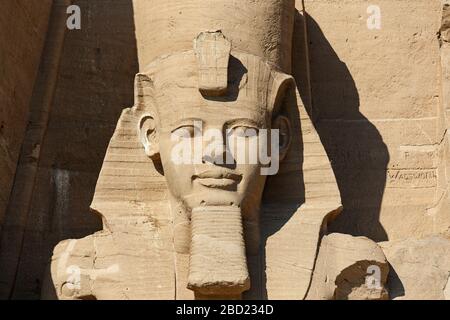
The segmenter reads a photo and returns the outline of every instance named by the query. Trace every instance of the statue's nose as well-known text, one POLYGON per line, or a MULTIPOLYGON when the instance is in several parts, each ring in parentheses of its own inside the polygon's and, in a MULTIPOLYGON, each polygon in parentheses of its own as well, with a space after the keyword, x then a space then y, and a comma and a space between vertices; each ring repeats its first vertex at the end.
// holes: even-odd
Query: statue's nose
POLYGON ((225 167, 232 169, 236 168, 236 161, 232 153, 229 148, 227 136, 223 134, 219 134, 219 130, 217 130, 214 135, 210 134, 211 135, 205 134, 203 142, 203 147, 201 155, 202 163, 205 164, 220 166, 225 167))
POLYGON ((211 164, 222 165, 226 163, 226 147, 223 142, 221 143, 217 141, 212 145, 206 145, 206 149, 204 150, 202 158, 202 162, 205 164, 211 164))

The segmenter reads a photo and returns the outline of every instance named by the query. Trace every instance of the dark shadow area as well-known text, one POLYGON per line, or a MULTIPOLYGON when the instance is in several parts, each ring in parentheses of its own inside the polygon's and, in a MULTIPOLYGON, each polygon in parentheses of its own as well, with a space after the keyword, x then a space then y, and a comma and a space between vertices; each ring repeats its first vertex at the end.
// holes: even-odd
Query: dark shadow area
POLYGON ((230 54, 229 64, 228 85, 227 90, 224 95, 216 96, 212 96, 202 93, 202 96, 207 100, 219 102, 232 102, 237 100, 239 95, 240 87, 243 77, 247 75, 248 71, 246 67, 242 63, 239 59, 231 55, 230 54))
POLYGON ((50 260, 54 248, 61 240, 82 238, 102 229, 102 220, 89 209, 107 148, 122 110, 134 104, 134 77, 139 70, 135 34, 133 6, 130 0, 106 1, 75 0, 73 4, 79 5, 81 9, 81 30, 67 30, 63 47, 46 136, 41 146, 41 157, 29 213, 22 251, 12 297, 14 299, 39 299, 46 266, 50 260))
POLYGON ((261 213, 260 232, 261 236, 260 243, 260 256, 248 257, 249 268, 252 280, 252 286, 251 291, 245 294, 245 299, 268 299, 266 284, 266 247, 268 239, 282 229, 297 211, 300 206, 305 202, 305 186, 302 168, 304 156, 303 151, 303 138, 295 85, 293 84, 286 89, 279 113, 273 115, 274 120, 277 115, 283 115, 289 119, 291 123, 292 133, 292 142, 285 159, 281 162, 278 174, 274 176, 269 176, 267 180, 264 192, 261 213))
MULTIPOLYGON (((360 103, 358 91, 353 78, 345 63, 341 61, 314 19, 307 15, 307 34, 305 30, 305 18, 297 11, 295 22, 293 54, 293 74, 303 102, 314 124, 332 164, 342 199, 344 211, 329 227, 329 231, 368 237, 376 241, 388 241, 387 235, 379 221, 380 208, 386 184, 386 170, 389 159, 388 149, 376 127, 359 111, 360 103)), ((265 249, 267 239, 279 231, 305 201, 305 188, 301 169, 303 162, 303 145, 298 108, 291 108, 288 116, 295 121, 293 125, 294 138, 292 146, 287 158, 281 165, 279 174, 268 179, 264 196, 261 229, 261 257, 249 257, 249 265, 253 280, 251 292, 246 293, 246 299, 267 299, 265 249), (252 287, 258 282, 258 288, 252 287)))
MULTIPOLYGON (((356 236, 366 236, 375 241, 385 241, 389 239, 379 220, 381 205, 386 185, 386 171, 390 156, 387 147, 377 129, 360 111, 360 98, 355 82, 347 66, 338 56, 314 19, 306 15, 310 61, 310 71, 312 104, 309 112, 332 164, 342 199, 344 211, 330 226, 330 232, 337 232, 350 234, 356 236)), ((302 96, 309 96, 304 87, 298 86, 302 96)))
POLYGON ((405 296, 405 289, 396 271, 393 266, 389 263, 389 271, 387 284, 388 286, 389 297, 391 300, 405 296))

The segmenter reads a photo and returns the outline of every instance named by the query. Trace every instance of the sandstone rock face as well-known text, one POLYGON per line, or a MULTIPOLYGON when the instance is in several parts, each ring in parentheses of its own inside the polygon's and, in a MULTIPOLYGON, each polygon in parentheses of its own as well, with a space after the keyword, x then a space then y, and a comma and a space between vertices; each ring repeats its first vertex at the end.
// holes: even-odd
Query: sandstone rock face
POLYGON ((448 235, 442 235, 450 226, 450 89, 449 0, 380 0, 373 4, 363 0, 248 0, 242 1, 160 0, 76 0, 34 1, 14 0, 0 3, 0 41, 0 87, 0 299, 218 299, 450 299, 448 235), (192 177, 209 190, 186 197, 188 168, 177 170, 167 162, 170 139, 156 143, 157 129, 167 129, 175 119, 203 118, 207 128, 237 117, 269 120, 265 126, 281 129, 284 142, 278 175, 263 178, 252 172, 232 200, 213 189, 232 188, 241 177, 220 171, 220 182, 203 170, 192 177), (81 30, 66 29, 66 7, 72 3, 81 7, 81 30), (257 111, 244 117, 242 110, 257 111))
POLYGON ((1 3, 0 34, 0 74, 0 195, 0 234, 4 223, 6 206, 7 206, 22 142, 26 127, 32 92, 38 69, 47 29, 51 5, 51 0, 37 2, 22 0, 16 1, 5 1, 1 3))
POLYGON ((440 300, 449 299, 448 292, 448 284, 450 276, 450 238, 448 234, 445 236, 435 236, 418 240, 414 239, 382 243, 380 244, 392 268, 389 278, 389 291, 392 299, 405 300, 440 300))
POLYGON ((324 237, 322 240, 314 272, 312 283, 307 298, 311 300, 388 300, 388 294, 386 286, 389 270, 388 263, 380 247, 374 242, 368 238, 360 237, 356 238, 348 235, 338 234, 331 234, 324 237))
POLYGON ((440 32, 440 40, 445 43, 446 43, 450 42, 450 2, 447 0, 443 0, 443 9, 442 22, 440 32))
POLYGON ((174 292, 175 280, 173 269, 166 267, 173 263, 173 255, 168 241, 159 240, 158 247, 155 251, 155 229, 149 228, 151 222, 134 221, 129 224, 124 232, 117 231, 113 233, 107 232, 101 232, 80 240, 70 240, 61 243, 55 248, 50 271, 47 275, 53 279, 46 279, 42 294, 42 299, 83 300, 175 300, 174 292))
MULTIPOLYGON (((30 107, 30 118, 21 115, 25 124, 29 120, 30 124, 26 131, 25 138, 5 223, 0 253, 0 298, 39 299, 45 267, 51 257, 54 246, 63 239, 81 238, 101 229, 101 219, 88 211, 107 146, 123 108, 133 103, 133 80, 138 70, 132 6, 128 0, 109 1, 69 0, 50 1, 1 1, 9 4, 21 2, 36 5, 32 12, 38 13, 45 7, 43 3, 52 2, 50 22, 48 16, 42 16, 43 21, 50 24, 30 107), (81 30, 68 30, 66 26, 67 8, 72 2, 81 8, 81 30)), ((39 31, 36 41, 47 34, 43 31, 39 31)), ((32 57, 31 53, 22 63, 28 64, 32 57)), ((32 41, 20 43, 30 46, 32 41)), ((31 32, 32 28, 19 28, 31 32)), ((19 115, 19 108, 12 113, 19 115)), ((1 15, 7 12, 1 10, 1 15)), ((31 76, 27 81, 32 82, 31 76)))
MULTIPOLYGON (((26 130, 30 125, 28 120, 35 82, 38 75, 39 66, 46 36, 51 6, 51 0, 38 1, 5 1, 1 2, 0 25, 0 83, 0 232, 0 278, 0 298, 6 298, 10 297, 11 282, 4 282, 4 274, 13 275, 15 267, 9 268, 10 261, 17 261, 15 255, 8 255, 8 247, 3 240, 8 239, 10 230, 16 233, 17 227, 23 222, 24 217, 11 216, 7 211, 13 185, 18 184, 14 179, 16 172, 17 164, 26 130)), ((15 248, 20 247, 20 241, 14 241, 11 245, 15 248)), ((40 145, 33 145, 34 151, 39 150, 40 145)), ((24 234, 17 234, 17 240, 24 234)))
POLYGON ((449 211, 429 210, 437 205, 441 197, 441 179, 445 176, 438 168, 443 162, 441 143, 445 132, 439 124, 443 118, 441 111, 440 52, 437 34, 441 28, 442 14, 442 0, 397 1, 383 0, 372 3, 362 0, 305 0, 310 45, 311 79, 313 101, 313 118, 333 166, 342 196, 344 212, 331 227, 332 231, 365 236, 377 241, 401 239, 412 237, 418 238, 445 231, 450 223, 449 211), (377 18, 379 12, 380 28, 368 26, 371 17, 377 18))
MULTIPOLYGON (((450 48, 450 38, 449 34, 450 30, 450 1, 444 0, 443 3, 442 22, 440 32, 441 65, 442 69, 442 88, 441 119, 439 125, 439 131, 443 133, 443 137, 440 150, 443 161, 442 160, 439 166, 440 180, 440 188, 437 194, 438 200, 432 210, 438 211, 440 216, 448 216, 450 211, 450 129, 450 48)), ((445 220, 442 225, 446 225, 445 220)))

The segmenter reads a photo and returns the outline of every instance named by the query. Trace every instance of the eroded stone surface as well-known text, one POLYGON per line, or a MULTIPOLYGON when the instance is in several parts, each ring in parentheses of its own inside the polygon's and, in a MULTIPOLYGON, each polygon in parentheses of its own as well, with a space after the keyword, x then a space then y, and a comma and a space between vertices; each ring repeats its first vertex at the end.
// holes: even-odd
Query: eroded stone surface
POLYGON ((338 234, 331 234, 324 237, 321 243, 310 290, 307 298, 311 300, 384 300, 388 299, 388 293, 386 288, 386 284, 389 271, 388 263, 381 249, 376 243, 369 239, 364 237, 353 237, 348 235, 338 234))
POLYGON ((51 0, 45 0, 39 3, 22 0, 17 1, 5 1, 2 5, 0 24, 0 42, 4 44, 0 49, 0 105, 0 186, 1 190, 0 195, 0 234, 5 218, 5 212, 13 182, 14 176, 23 138, 27 124, 27 120, 34 82, 37 74, 48 25, 48 18, 50 14, 51 0))
POLYGON ((450 274, 450 238, 448 234, 441 236, 437 236, 421 239, 412 239, 381 243, 381 246, 392 268, 389 277, 389 290, 392 299, 403 300, 442 300, 448 297, 446 289, 450 274))

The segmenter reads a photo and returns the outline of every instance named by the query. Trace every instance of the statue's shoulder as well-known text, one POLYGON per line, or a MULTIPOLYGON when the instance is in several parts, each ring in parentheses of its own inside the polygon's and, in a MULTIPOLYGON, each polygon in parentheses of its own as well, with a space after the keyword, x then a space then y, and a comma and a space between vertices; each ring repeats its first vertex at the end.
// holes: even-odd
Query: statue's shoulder
POLYGON ((105 236, 105 232, 100 232, 81 239, 73 239, 61 241, 54 249, 52 257, 46 269, 42 291, 42 299, 46 300, 51 299, 69 300, 78 299, 86 299, 93 296, 91 288, 91 271, 94 267, 96 253, 94 241, 97 237, 105 236))

